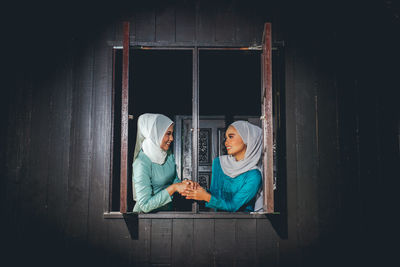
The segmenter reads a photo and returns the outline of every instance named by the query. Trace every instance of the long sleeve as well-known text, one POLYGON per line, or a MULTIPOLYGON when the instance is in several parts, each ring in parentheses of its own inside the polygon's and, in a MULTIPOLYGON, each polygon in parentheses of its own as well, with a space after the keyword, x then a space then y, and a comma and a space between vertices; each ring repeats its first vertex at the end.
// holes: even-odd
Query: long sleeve
POLYGON ((177 183, 181 182, 181 181, 178 176, 176 176, 173 182, 174 184, 177 183))
POLYGON ((153 193, 150 174, 151 174, 151 167, 145 163, 141 161, 137 162, 137 164, 134 164, 134 175, 133 179, 136 193, 137 203, 142 211, 146 213, 163 206, 172 201, 171 197, 166 189, 164 189, 153 195, 153 193))
POLYGON ((210 202, 206 203, 206 207, 211 208, 234 212, 240 209, 244 205, 252 200, 256 194, 261 184, 261 174, 257 171, 249 171, 245 182, 237 192, 232 194, 224 195, 220 184, 219 185, 215 184, 213 188, 213 185, 210 190, 211 196, 210 202))

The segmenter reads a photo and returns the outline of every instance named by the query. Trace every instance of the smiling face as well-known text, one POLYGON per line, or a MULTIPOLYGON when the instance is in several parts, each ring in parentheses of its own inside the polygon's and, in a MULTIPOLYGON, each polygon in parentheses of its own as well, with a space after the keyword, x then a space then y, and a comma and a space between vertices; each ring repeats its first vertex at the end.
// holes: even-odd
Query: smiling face
POLYGON ((161 142, 160 148, 164 150, 164 151, 168 151, 169 148, 173 140, 173 124, 171 124, 165 133, 161 142))
POLYGON ((244 158, 247 146, 244 143, 241 137, 237 131, 233 126, 229 126, 225 134, 226 138, 225 144, 227 151, 228 154, 234 156, 237 161, 238 161, 244 158))

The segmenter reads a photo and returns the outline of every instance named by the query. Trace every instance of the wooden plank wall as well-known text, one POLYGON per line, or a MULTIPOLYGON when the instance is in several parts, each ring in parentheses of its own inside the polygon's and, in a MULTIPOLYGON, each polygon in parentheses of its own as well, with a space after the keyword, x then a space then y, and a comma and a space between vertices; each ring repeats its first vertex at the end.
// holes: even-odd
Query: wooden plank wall
MULTIPOLYGON (((307 266, 315 264, 326 266, 342 265, 344 257, 351 264, 385 261, 385 250, 378 247, 392 234, 390 217, 394 210, 390 203, 394 200, 393 177, 398 177, 399 144, 398 133, 398 83, 393 66, 399 60, 399 42, 391 33, 398 28, 388 15, 373 6, 367 10, 378 10, 384 19, 377 24, 363 24, 369 17, 367 13, 355 24, 351 15, 358 14, 356 6, 347 7, 341 24, 327 23, 316 26, 314 19, 327 20, 324 12, 318 17, 296 11, 308 8, 297 6, 292 7, 260 6, 260 2, 219 1, 174 1, 173 4, 135 3, 120 12, 133 23, 131 42, 154 45, 225 45, 260 44, 264 20, 272 22, 274 41, 285 41, 285 72, 287 171, 287 210, 282 211, 287 225, 287 238, 279 235, 279 221, 264 219, 146 219, 139 220, 139 240, 131 240, 123 219, 103 219, 103 213, 108 211, 111 155, 111 111, 112 107, 111 74, 112 57, 110 44, 122 41, 120 20, 102 20, 106 10, 95 14, 89 22, 85 19, 91 8, 81 10, 72 27, 68 28, 69 15, 55 21, 53 16, 43 14, 41 22, 35 22, 33 15, 14 28, 17 33, 24 32, 29 35, 12 35, 17 44, 6 58, 8 68, 4 82, 9 91, 1 101, 2 118, 0 168, 3 177, 1 181, 2 234, 5 245, 4 260, 10 260, 17 266, 36 263, 41 265, 152 266, 307 266), (33 50, 26 49, 24 36, 32 36, 37 29, 43 30, 37 35, 50 43, 57 40, 61 47, 33 45, 33 50), (369 29, 379 30, 379 38, 386 46, 377 41, 371 42, 369 29), (382 54, 370 54, 371 47, 379 47, 382 54), (57 32, 50 26, 51 22, 65 30, 57 32), (369 68, 372 61, 377 68, 369 68), (86 25, 80 31, 79 23, 86 25)), ((332 6, 335 15, 342 9, 332 6)))
MULTIPOLYGON (((237 45, 253 45, 260 44, 263 30, 263 23, 272 19, 271 10, 276 7, 272 5, 263 6, 259 9, 255 8, 259 1, 249 2, 244 3, 237 1, 226 0, 215 3, 215 1, 205 0, 207 1, 177 1, 173 4, 161 2, 160 4, 156 5, 147 2, 139 3, 133 8, 131 16, 127 18, 131 23, 131 41, 137 44, 152 45, 167 45, 171 46, 184 45, 211 45, 215 46, 222 45, 232 46, 237 45)), ((122 32, 119 28, 116 32, 115 40, 122 40, 122 32)))

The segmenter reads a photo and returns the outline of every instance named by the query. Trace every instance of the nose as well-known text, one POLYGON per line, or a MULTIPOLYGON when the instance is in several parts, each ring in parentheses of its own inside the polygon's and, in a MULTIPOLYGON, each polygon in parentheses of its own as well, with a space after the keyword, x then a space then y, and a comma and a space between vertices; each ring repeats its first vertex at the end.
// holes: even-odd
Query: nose
POLYGON ((172 133, 169 138, 169 140, 171 143, 174 139, 172 133))

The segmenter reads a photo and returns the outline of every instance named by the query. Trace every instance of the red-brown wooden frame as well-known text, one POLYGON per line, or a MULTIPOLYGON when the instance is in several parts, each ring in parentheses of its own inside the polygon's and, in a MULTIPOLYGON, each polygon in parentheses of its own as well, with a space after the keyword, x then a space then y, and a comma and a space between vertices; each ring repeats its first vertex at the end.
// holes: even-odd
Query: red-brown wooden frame
POLYGON ((127 213, 127 181, 128 167, 127 163, 128 157, 128 145, 128 109, 129 77, 129 57, 130 35, 130 22, 123 22, 123 51, 122 82, 122 92, 121 115, 121 161, 120 184, 120 213, 127 213))
MULTIPOLYGON (((263 209, 268 213, 274 213, 273 171, 273 136, 272 103, 272 46, 271 23, 265 23, 264 28, 262 52, 262 124, 264 137, 263 148, 264 152, 263 163, 264 168, 263 171, 264 181, 263 186, 264 196, 263 209)), ((128 154, 128 109, 129 77, 129 59, 130 37, 130 22, 123 22, 123 51, 122 82, 121 124, 121 162, 120 185, 120 213, 127 213, 127 182, 128 164, 127 166, 128 154)))
POLYGON ((263 161, 263 167, 264 185, 263 183, 264 199, 263 208, 266 213, 274 213, 274 203, 273 180, 273 139, 272 96, 272 46, 271 23, 265 23, 264 26, 262 62, 262 124, 264 137, 263 148, 264 152, 263 161))

